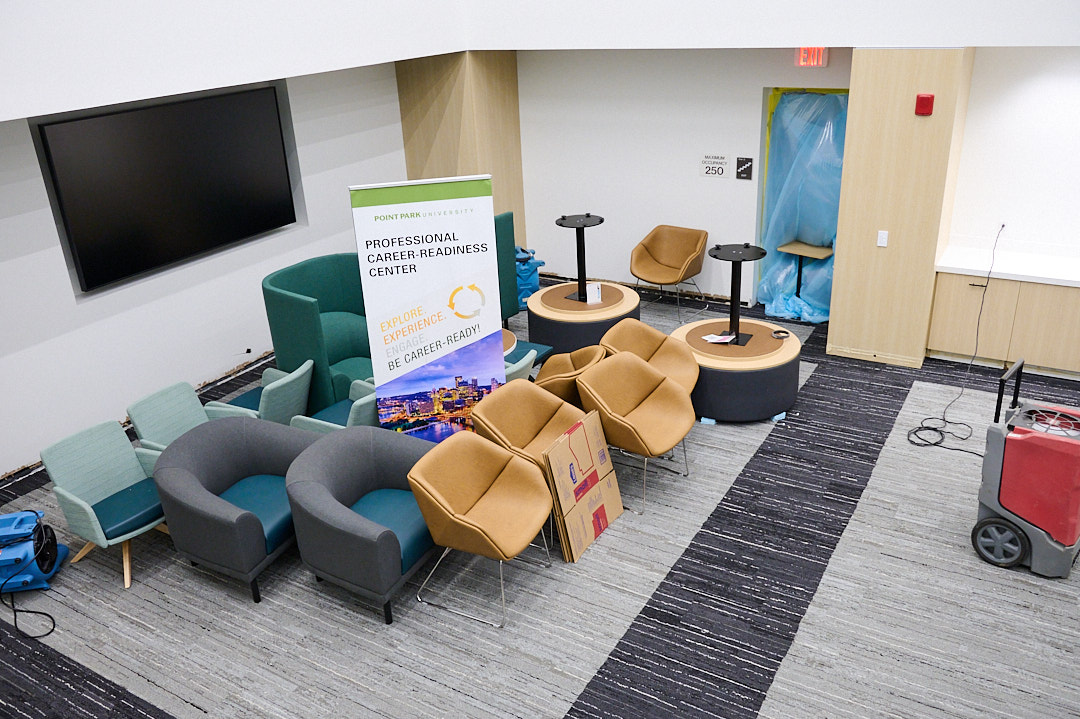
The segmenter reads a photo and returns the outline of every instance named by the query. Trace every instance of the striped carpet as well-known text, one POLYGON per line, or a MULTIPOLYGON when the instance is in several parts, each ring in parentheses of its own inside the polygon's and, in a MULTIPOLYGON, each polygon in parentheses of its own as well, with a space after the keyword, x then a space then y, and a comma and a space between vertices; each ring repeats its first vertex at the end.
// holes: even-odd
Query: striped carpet
MULTIPOLYGON (((1004 609, 1022 607, 1024 590, 1055 598, 1044 610, 1040 605, 1042 635, 1027 636, 1022 681, 1044 696, 1038 716, 1076 716, 1067 712, 1078 693, 1067 648, 1080 644, 1075 585, 982 565, 967 548, 962 525, 972 522, 975 500, 971 482, 951 484, 943 511, 941 492, 887 492, 911 475, 925 486, 956 465, 958 474, 971 473, 969 455, 911 446, 903 438, 912 413, 936 412, 956 393, 953 387, 968 386, 973 404, 961 407, 986 425, 996 371, 930 360, 919 372, 824 356, 825 329, 791 325, 804 338, 803 387, 785 421, 695 427, 688 439, 691 479, 664 472, 650 473, 648 512, 642 517, 627 513, 613 524, 578 564, 555 563, 549 570, 511 564, 506 570, 510 624, 501 632, 418 605, 404 594, 395 601, 393 625, 343 591, 317 586, 289 552, 262 577, 264 603, 254 606, 239 584, 179 561, 164 534, 136 541, 134 586, 125 593, 119 578, 119 552, 98 551, 56 576, 53 590, 18 596, 20 606, 52 612, 58 629, 43 641, 22 640, 0 623, 0 716, 175 717, 440 716, 709 717, 976 716, 963 707, 991 707, 983 716, 1026 716, 970 699, 955 676, 939 676, 925 667, 948 671, 946 653, 922 665, 914 640, 875 642, 909 626, 936 606, 900 602, 904 580, 944 586, 953 578, 907 557, 911 575, 896 571, 891 547, 882 548, 873 531, 889 518, 963 516, 944 533, 946 549, 941 551, 964 564, 962 593, 970 587, 985 603, 1004 587, 1015 593, 1004 609), (921 703, 918 686, 940 682, 938 704, 921 703), (1063 620, 1054 641, 1042 639, 1051 619, 1063 620), (858 600, 851 593, 861 571, 875 578, 858 585, 858 600), (925 471, 913 474, 904 467, 917 463, 925 471)), ((497 569, 481 560, 460 558, 438 572, 433 590, 447 600, 483 611, 497 588, 497 569)), ((63 540, 73 543, 39 472, 12 477, 0 489, 3 512, 40 506, 63 540)), ((1028 377, 1023 395, 1080 406, 1077 383, 1028 377)), ((616 467, 628 506, 638 506, 640 467, 622 460, 616 467)), ((643 319, 669 332, 677 324, 674 308, 660 304, 643 308, 643 319)), ((1013 641, 1001 636, 978 648, 987 653, 1013 641)), ((212 389, 219 397, 237 389, 251 378, 212 389)), ((957 613, 956 602, 943 601, 940 609, 957 613)), ((988 679, 983 694, 996 696, 988 679)))

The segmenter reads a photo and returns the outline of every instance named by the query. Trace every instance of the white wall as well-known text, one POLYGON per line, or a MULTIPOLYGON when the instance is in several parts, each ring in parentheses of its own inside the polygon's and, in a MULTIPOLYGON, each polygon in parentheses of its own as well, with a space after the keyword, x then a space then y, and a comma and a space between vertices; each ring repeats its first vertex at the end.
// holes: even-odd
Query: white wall
POLYGON ((81 296, 73 289, 25 120, 0 123, 0 338, 0 375, 2 379, 0 474, 37 460, 38 451, 51 442, 96 422, 123 419, 128 402, 180 379, 199 385, 272 348, 261 293, 261 279, 268 273, 306 257, 355 249, 347 185, 406 179, 406 172, 394 67, 387 65, 289 79, 288 86, 307 220, 270 235, 104 292, 81 296))
POLYGON ((1077 219, 1077 196, 1080 180, 1080 48, 977 48, 957 182, 957 190, 949 244, 953 250, 964 248, 983 250, 972 255, 982 272, 988 270, 989 252, 1001 223, 1006 225, 998 249, 1003 253, 994 264, 1010 261, 1009 252, 1045 257, 1046 273, 1053 275, 1062 258, 1074 258, 1073 267, 1080 268, 1080 244, 1077 219))
POLYGON ((1046 46, 1080 45, 1080 4, 1073 0, 913 0, 874 4, 863 0, 732 2, 685 0, 676 3, 557 0, 511 3, 504 0, 411 0, 407 2, 316 0, 247 0, 150 3, 140 0, 11 0, 0 4, 0 121, 233 85, 312 74, 468 49, 761 48, 812 45, 837 47, 1046 46))
POLYGON ((233 0, 229 2, 190 1, 152 4, 138 0, 58 0, 46 3, 0 2, 0 121, 236 85, 380 64, 399 59, 464 50, 463 3, 440 0, 412 0, 408 2, 313 0, 301 3, 284 0, 233 0))
POLYGON ((1061 45, 1080 45, 1080 4, 1072 0, 948 0, 910 0, 889 3, 860 0, 827 0, 815 3, 802 0, 768 0, 764 2, 721 2, 717 0, 682 0, 675 2, 548 0, 544 2, 507 3, 503 0, 467 0, 469 49, 504 49, 763 48, 813 46, 848 47, 923 47, 1061 45))
MULTIPOLYGON (((850 72, 851 50, 833 49, 826 69, 795 68, 793 48, 768 50, 594 51, 518 52, 518 65, 527 243, 546 264, 542 271, 576 277, 575 232, 553 224, 559 215, 589 212, 603 216, 606 222, 586 231, 587 273, 592 277, 633 282, 629 269, 630 250, 657 224, 671 224, 708 230, 710 244, 756 242, 759 188, 762 170, 763 94, 767 87, 847 88, 850 72), (734 174, 736 157, 754 158, 753 181, 702 177, 699 168, 704 154, 723 154, 729 158, 728 173, 734 174)), ((706 294, 729 295, 731 264, 708 258, 697 283, 706 294)), ((743 299, 748 299, 755 271, 754 263, 744 263, 743 299)))

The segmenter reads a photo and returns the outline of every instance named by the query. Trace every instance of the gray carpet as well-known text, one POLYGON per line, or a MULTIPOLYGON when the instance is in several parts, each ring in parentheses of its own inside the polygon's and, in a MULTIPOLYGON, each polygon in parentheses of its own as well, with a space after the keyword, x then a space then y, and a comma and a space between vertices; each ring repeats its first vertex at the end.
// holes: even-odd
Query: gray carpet
MULTIPOLYGON (((315 583, 292 550, 260 577, 264 602, 255 606, 243 585, 178 560, 167 537, 153 532, 134 541, 134 585, 123 590, 118 548, 96 552, 54 577, 54 590, 19 595, 20 606, 48 611, 57 618, 57 631, 39 643, 25 643, 43 664, 56 660, 55 684, 83 714, 34 696, 32 674, 21 692, 18 655, 1 660, 0 716, 327 717, 557 717, 562 715, 829 717, 1076 717, 1080 699, 1074 667, 1080 636, 1076 579, 1043 580, 1024 570, 999 570, 977 560, 966 537, 975 518, 979 458, 906 443, 905 433, 923 417, 938 414, 960 383, 971 386, 949 415, 977 425, 969 447, 981 452, 981 435, 992 414, 993 373, 930 360, 921 372, 824 357, 824 333, 817 332, 805 347, 801 377, 807 384, 787 422, 695 426, 687 440, 691 477, 651 470, 647 514, 624 513, 575 565, 557 559, 549 570, 512 562, 506 569, 510 623, 500 631, 416 603, 409 592, 394 601, 395 624, 383 626, 380 612, 336 587, 315 583), (790 523, 798 532, 753 547, 723 525, 732 507, 748 522, 790 523), (809 567, 804 573, 756 563, 759 551, 809 567), (678 601, 680 635, 647 636, 671 622, 671 601, 678 601), (717 609, 746 621, 716 634, 717 609), (782 621, 760 620, 768 603, 777 603, 782 621), (690 675, 707 686, 681 690, 679 682, 690 675), (735 570, 716 575, 718 552, 735 570), (693 665, 680 666, 671 657, 693 657, 693 665), (616 657, 629 674, 609 671, 616 657), (67 670, 79 683, 62 684, 67 670)), ((432 582, 442 600, 495 615, 498 568, 487 560, 453 556, 432 582)), ((1 511, 42 508, 62 540, 77 549, 46 485, 10 501, 1 511)), ((1078 384, 1030 380, 1023 396, 1080 405, 1078 384)), ((640 507, 640 465, 615 456, 624 503, 640 507)), ((671 305, 643 306, 641 318, 667 332, 680 324, 671 305)), ((805 342, 813 328, 792 326, 805 342)), ((510 325, 523 337, 523 316, 510 325)), ((232 393, 242 382, 214 389, 232 393)))
MULTIPOLYGON (((1024 569, 1004 570, 985 565, 972 551, 969 537, 976 518, 982 459, 971 454, 910 446, 905 433, 925 416, 936 416, 957 393, 957 388, 915 382, 858 505, 760 711, 762 719, 801 717, 868 719, 872 717, 1054 718, 1080 716, 1080 572, 1065 579, 1043 579, 1024 569)), ((967 390, 949 412, 950 419, 961 419, 973 425, 973 437, 963 445, 980 452, 996 399, 991 393, 967 390)))

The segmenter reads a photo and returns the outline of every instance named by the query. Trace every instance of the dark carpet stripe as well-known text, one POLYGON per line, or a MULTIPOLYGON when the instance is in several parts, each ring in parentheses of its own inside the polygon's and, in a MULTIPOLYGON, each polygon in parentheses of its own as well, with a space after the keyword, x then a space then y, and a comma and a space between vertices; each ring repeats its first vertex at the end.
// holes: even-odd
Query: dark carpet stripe
POLYGON ((33 719, 171 719, 170 715, 141 700, 122 687, 94 673, 39 641, 22 637, 7 622, 0 622, 0 701, 0 716, 33 719))
POLYGON ((868 369, 864 363, 837 361, 822 363, 805 384, 786 420, 778 423, 569 712, 568 717, 755 717, 866 483, 910 387, 914 373, 884 367, 868 369))

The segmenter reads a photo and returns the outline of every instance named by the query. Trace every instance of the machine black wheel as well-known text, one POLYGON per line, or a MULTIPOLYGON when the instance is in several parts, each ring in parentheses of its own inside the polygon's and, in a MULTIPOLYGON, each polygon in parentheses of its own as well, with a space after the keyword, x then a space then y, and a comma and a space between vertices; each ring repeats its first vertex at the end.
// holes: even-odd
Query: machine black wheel
POLYGON ((1029 541, 1024 532, 1012 522, 999 517, 991 517, 979 521, 972 530, 971 537, 973 547, 981 559, 993 565, 1006 568, 1015 566, 1027 557, 1030 548, 1029 541))

